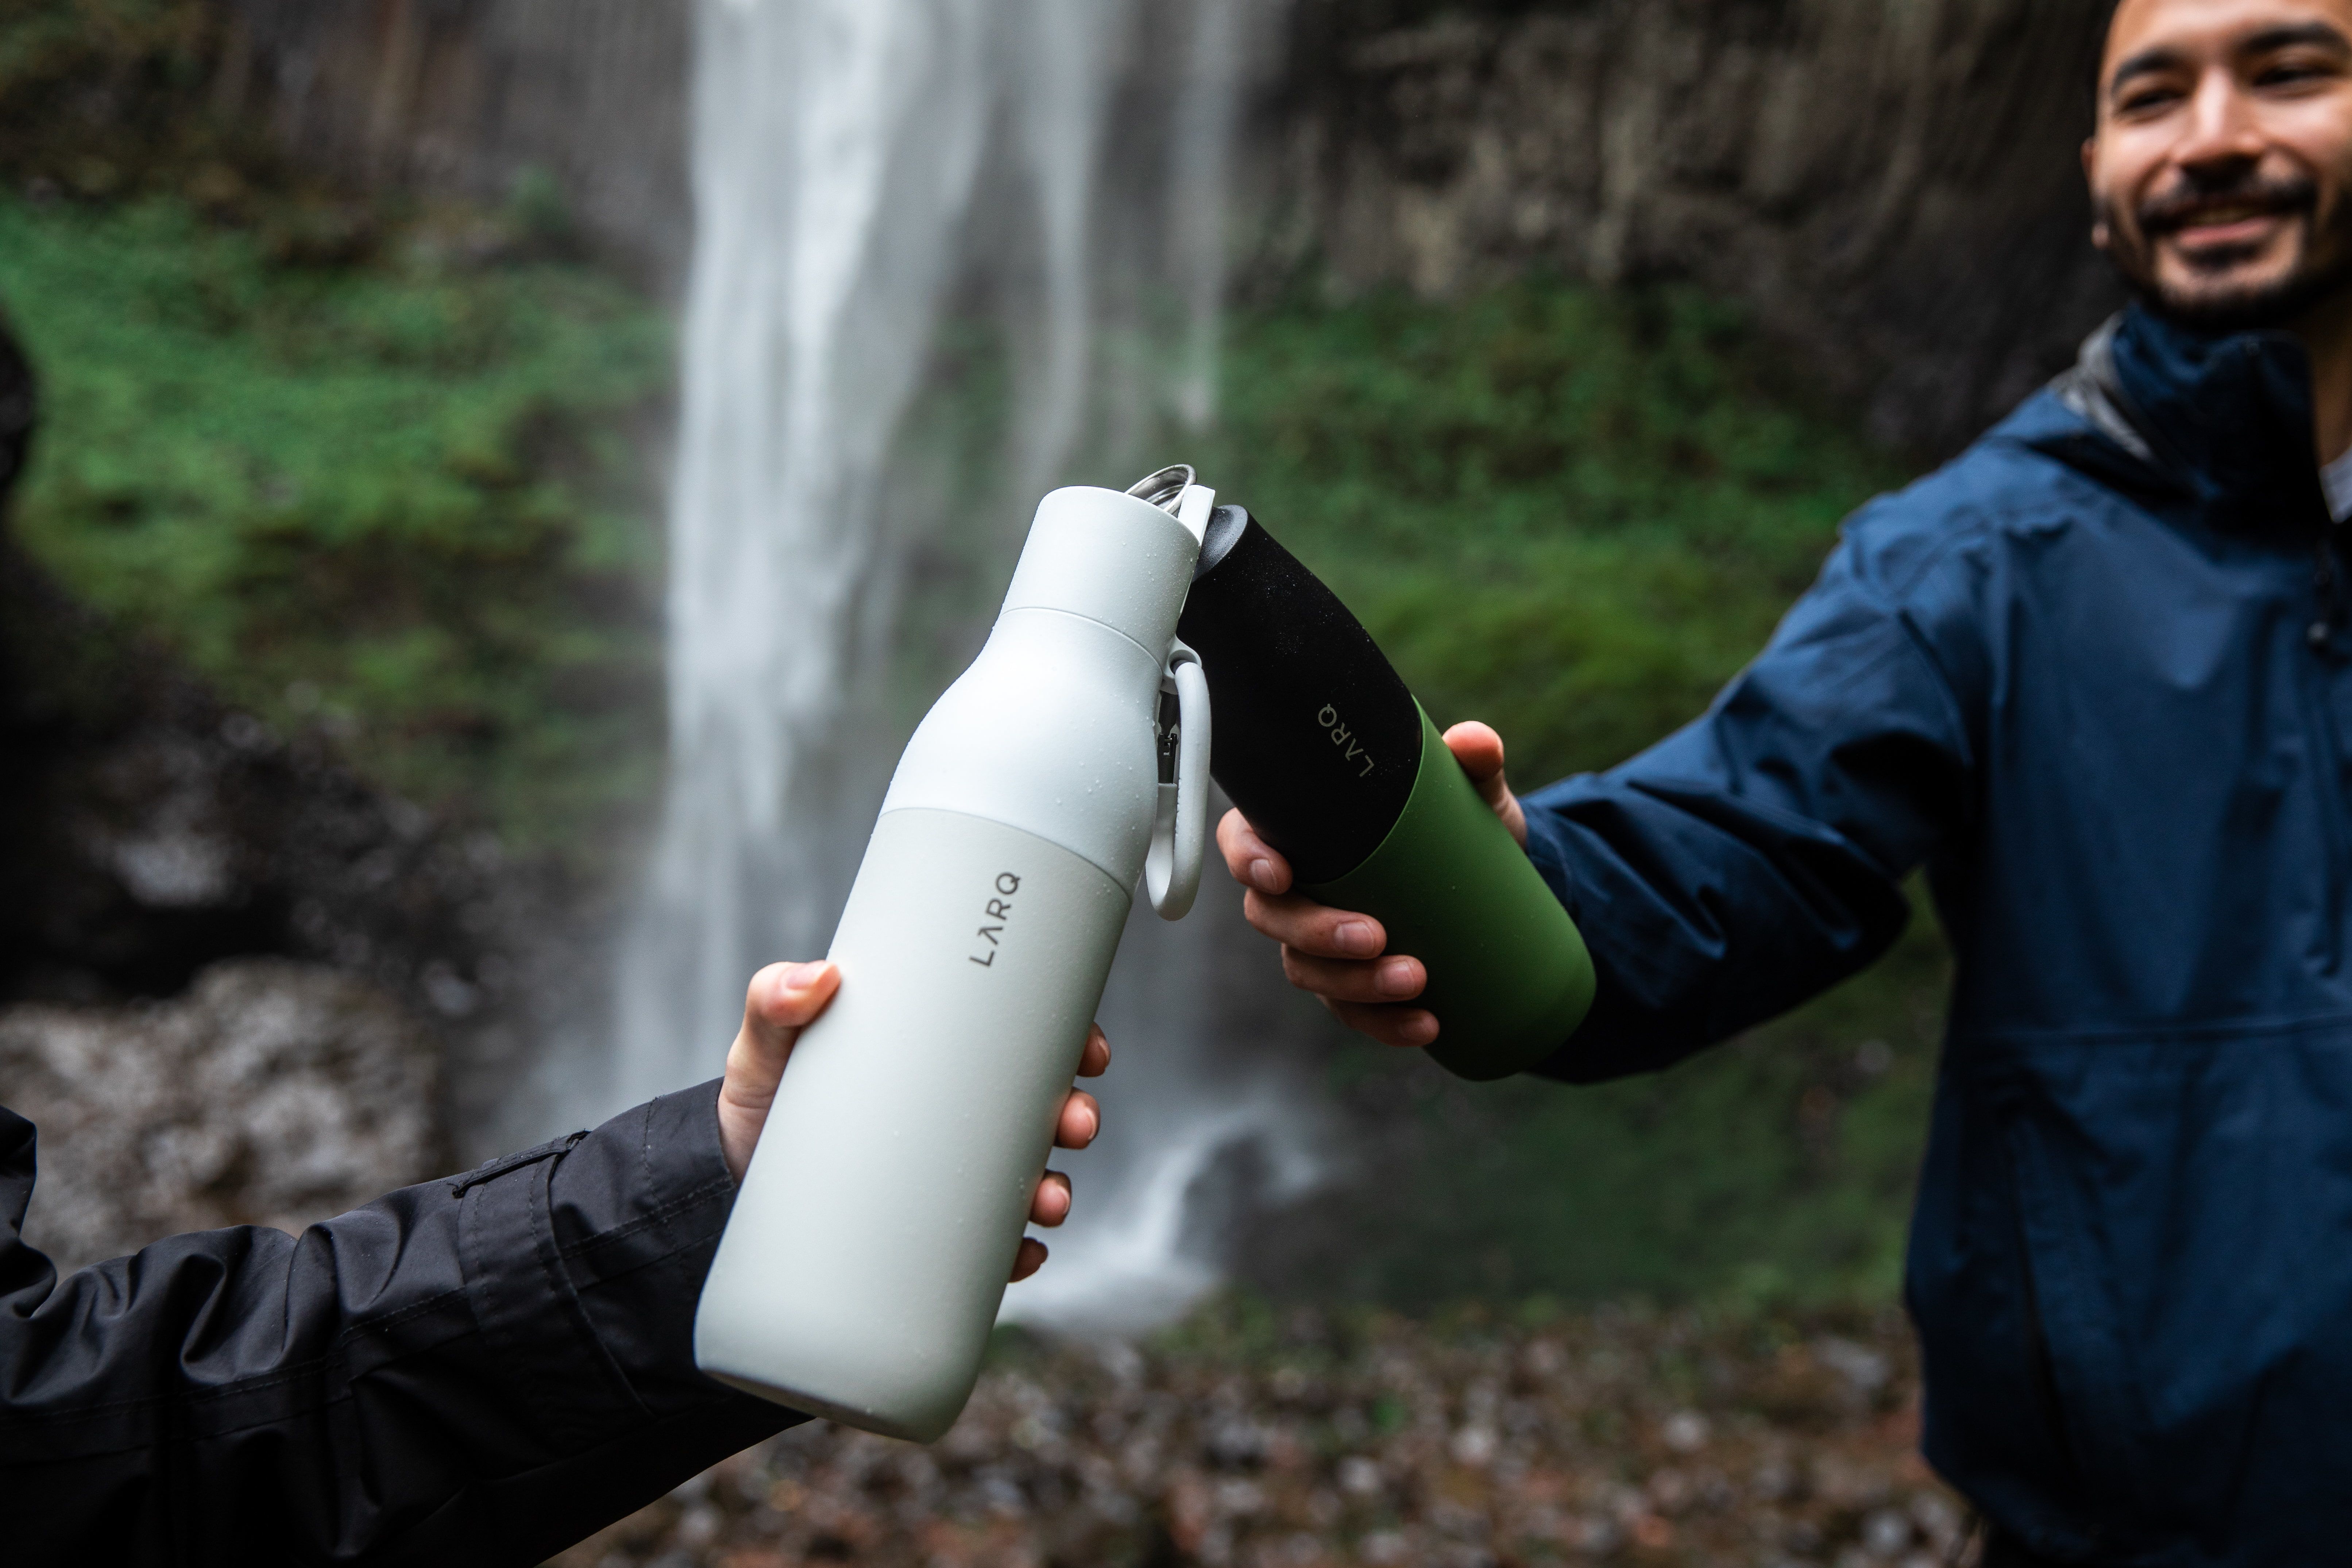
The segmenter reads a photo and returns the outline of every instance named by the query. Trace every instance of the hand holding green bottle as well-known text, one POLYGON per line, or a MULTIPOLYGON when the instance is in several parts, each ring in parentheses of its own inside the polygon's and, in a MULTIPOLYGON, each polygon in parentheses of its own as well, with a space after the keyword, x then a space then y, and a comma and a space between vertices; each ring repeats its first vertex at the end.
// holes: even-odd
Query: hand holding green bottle
MULTIPOLYGON (((1244 915, 1255 928, 1281 943, 1286 974, 1292 984, 1318 996, 1348 1026, 1388 1045, 1417 1048, 1432 1045, 1441 1030, 1430 1010, 1414 1005, 1427 981, 1419 958, 1388 950, 1389 936, 1381 922, 1370 915, 1328 907, 1293 891, 1293 871, 1286 858, 1265 842, 1238 810, 1228 812, 1218 827, 1218 841, 1232 876, 1245 888, 1244 915)), ((1469 781, 1523 849, 1526 837, 1525 814, 1505 779, 1505 747, 1499 733, 1482 722, 1455 723, 1444 733, 1444 743, 1469 781)))

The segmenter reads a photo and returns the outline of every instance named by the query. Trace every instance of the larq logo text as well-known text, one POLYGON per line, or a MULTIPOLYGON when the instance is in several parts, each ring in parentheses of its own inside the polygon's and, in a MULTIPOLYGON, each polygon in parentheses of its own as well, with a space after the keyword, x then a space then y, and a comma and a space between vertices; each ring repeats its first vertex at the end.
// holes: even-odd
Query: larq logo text
POLYGON ((987 944, 984 953, 977 952, 970 956, 969 962, 982 967, 992 967, 1000 944, 1000 939, 1013 912, 1011 898, 1018 892, 1022 879, 1008 871, 997 874, 993 890, 1000 896, 987 900, 984 910, 984 919, 996 923, 986 923, 978 928, 976 936, 987 944))
POLYGON ((1318 713, 1318 724, 1327 731, 1334 745, 1343 749, 1343 761, 1352 763, 1360 760, 1362 763, 1360 776, 1368 776, 1374 764, 1370 753, 1361 748, 1353 733, 1342 721, 1335 707, 1326 703, 1318 713))

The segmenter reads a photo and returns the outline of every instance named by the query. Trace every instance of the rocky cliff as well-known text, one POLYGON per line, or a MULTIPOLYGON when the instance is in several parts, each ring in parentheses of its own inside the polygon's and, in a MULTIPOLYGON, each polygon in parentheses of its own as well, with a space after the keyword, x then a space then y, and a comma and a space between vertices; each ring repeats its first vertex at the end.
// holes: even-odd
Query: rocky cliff
POLYGON ((552 179, 582 229, 650 280, 667 288, 681 274, 692 236, 685 145, 691 15, 689 0, 215 0, 225 19, 213 99, 226 115, 260 117, 286 150, 310 165, 367 186, 402 186, 494 203, 509 199, 533 174, 552 179))
MULTIPOLYGON (((1244 288, 1267 288, 1312 268, 1349 290, 1396 283, 1442 297, 1530 267, 1603 281, 1685 277, 1746 300, 1890 439, 1950 449, 2056 366, 2112 301, 2113 285, 2089 248, 2074 150, 2087 124, 2086 77, 2105 7, 2090 0, 1587 0, 1439 6, 1419 0, 1296 0, 1276 60, 1261 62, 1240 184, 1249 193, 1235 260, 1244 288)), ((503 199, 527 169, 554 176, 587 233, 655 278, 676 281, 691 236, 684 160, 689 0, 219 0, 233 22, 217 97, 266 114, 296 154, 351 177, 503 199)))
POLYGON ((2089 127, 2089 79, 2106 7, 2083 0, 1594 0, 1385 28, 1347 0, 1305 0, 1294 21, 1288 84, 1266 127, 1276 155, 1264 257, 1318 260, 1346 287, 1401 280, 1426 294, 1447 294, 1530 266, 1601 281, 1686 277, 1748 302, 1848 395, 1863 398, 1879 435, 1938 450, 1954 447, 2065 361, 2080 335, 2113 305, 2114 284, 2092 249, 2075 148, 2089 127))

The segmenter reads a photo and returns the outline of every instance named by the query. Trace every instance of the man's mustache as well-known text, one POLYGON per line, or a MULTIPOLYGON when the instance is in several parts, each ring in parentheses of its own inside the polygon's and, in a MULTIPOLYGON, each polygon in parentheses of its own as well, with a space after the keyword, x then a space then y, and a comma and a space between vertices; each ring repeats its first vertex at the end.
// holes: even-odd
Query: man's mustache
POLYGON ((2315 211, 2318 194, 2316 181, 2305 177, 2242 180, 2222 187, 2185 188, 2154 197, 2141 205, 2137 215, 2142 233, 2151 239, 2171 234, 2217 214, 2274 214, 2315 211))

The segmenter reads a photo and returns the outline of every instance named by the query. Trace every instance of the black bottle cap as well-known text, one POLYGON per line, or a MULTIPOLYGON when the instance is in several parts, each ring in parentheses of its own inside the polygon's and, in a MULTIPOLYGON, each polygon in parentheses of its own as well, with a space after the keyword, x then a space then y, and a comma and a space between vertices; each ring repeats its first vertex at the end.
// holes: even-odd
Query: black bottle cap
POLYGON ((1411 796, 1422 752, 1422 721, 1412 695, 1370 637, 1338 597, 1237 505, 1213 512, 1177 635, 1200 655, 1213 712, 1213 775, 1264 838, 1290 860, 1298 883, 1325 883, 1355 869, 1384 839, 1411 796))

